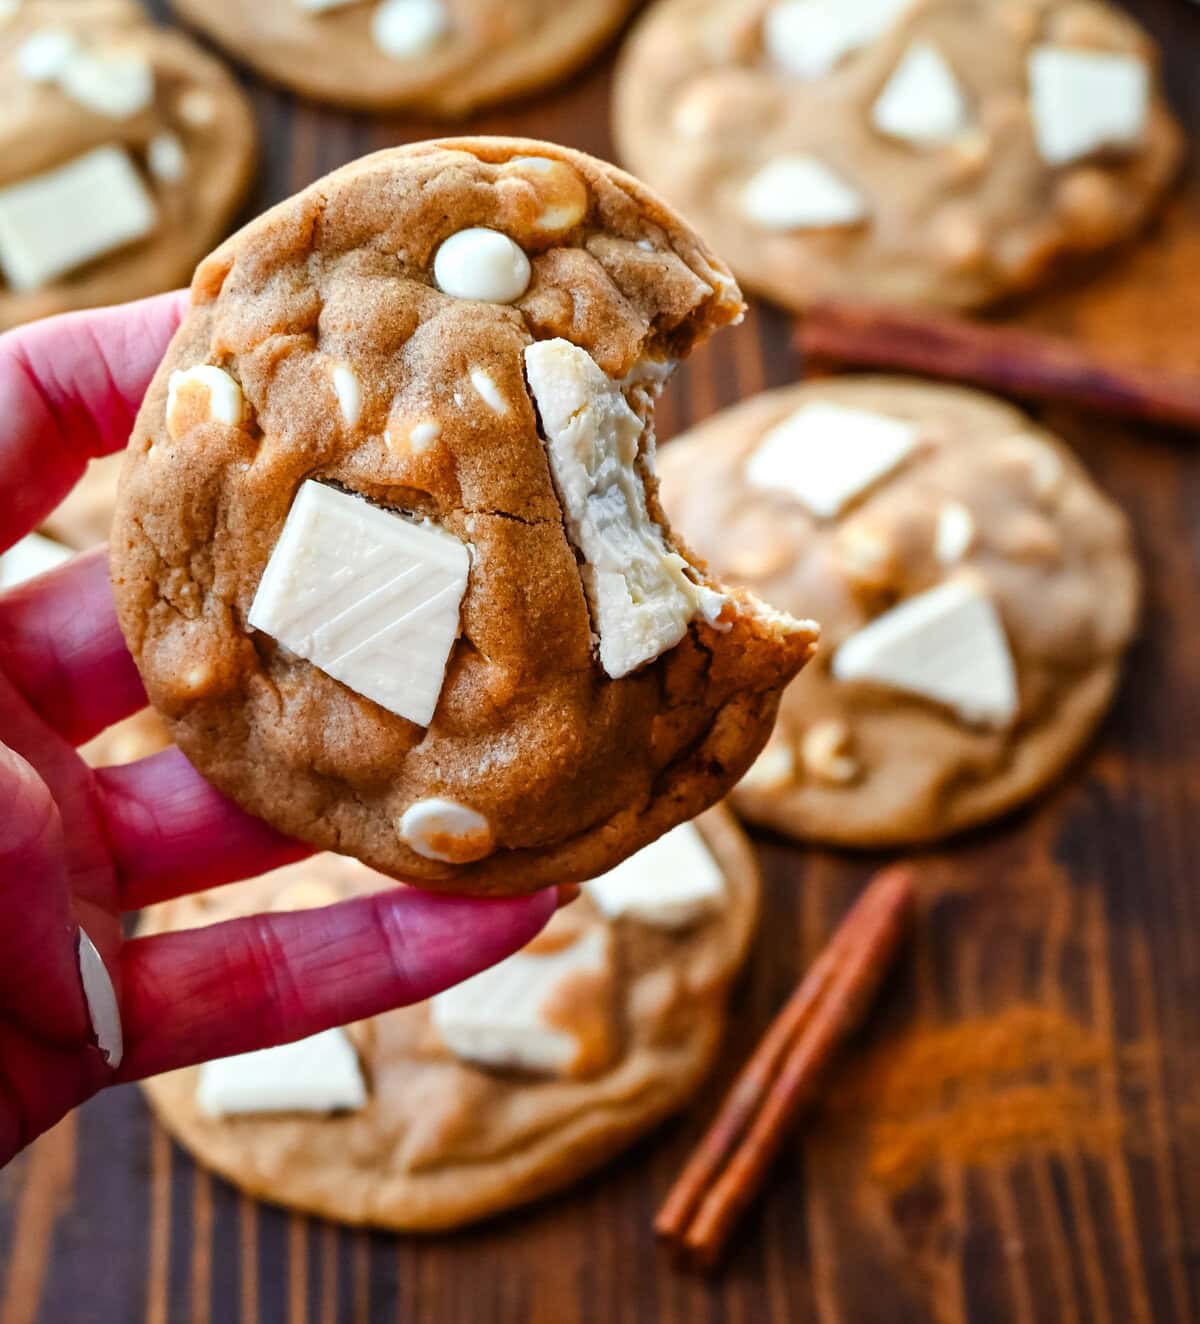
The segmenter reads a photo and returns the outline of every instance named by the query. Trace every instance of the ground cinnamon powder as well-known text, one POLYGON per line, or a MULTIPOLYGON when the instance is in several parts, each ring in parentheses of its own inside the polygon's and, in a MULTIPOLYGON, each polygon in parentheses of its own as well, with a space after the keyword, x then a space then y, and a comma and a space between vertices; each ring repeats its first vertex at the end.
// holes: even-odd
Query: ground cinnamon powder
POLYGON ((834 1125, 864 1124, 868 1133, 868 1163, 871 1176, 892 1193, 911 1187, 938 1161, 981 1166, 1004 1162, 1024 1153, 1061 1151, 1072 1148, 1093 1152, 1105 1151, 1121 1139, 1121 1118, 1103 1099, 1099 1079, 1113 1060, 1112 1045, 1076 1020, 1058 1012, 1020 1003, 995 1015, 916 1030, 901 1040, 882 1043, 852 1064, 830 1094, 826 1110, 834 1125))

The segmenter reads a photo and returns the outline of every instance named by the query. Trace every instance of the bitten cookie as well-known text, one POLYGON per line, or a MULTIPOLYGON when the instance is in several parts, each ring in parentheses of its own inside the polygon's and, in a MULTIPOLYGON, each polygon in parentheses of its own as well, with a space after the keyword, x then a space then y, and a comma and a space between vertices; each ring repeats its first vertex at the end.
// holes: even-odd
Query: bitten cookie
POLYGON ((394 148, 341 169, 247 227, 198 268, 191 309, 145 399, 127 456, 111 553, 119 617, 150 694, 186 754, 219 788, 285 832, 436 890, 514 892, 596 875, 726 794, 767 739, 782 688, 813 651, 816 631, 712 580, 673 538, 657 504, 652 405, 676 358, 742 311, 733 280, 678 218, 623 172, 569 150, 529 141, 466 139, 394 148))
POLYGON ((720 571, 737 576, 785 608, 801 602, 823 621, 822 645, 816 660, 786 693, 772 740, 736 793, 735 804, 751 819, 805 839, 855 846, 887 846, 933 840, 1002 813, 1047 785, 1081 749, 1109 706, 1138 617, 1139 577, 1126 521, 1064 446, 1015 408, 980 393, 903 378, 864 377, 815 382, 770 392, 716 416, 662 452, 663 501, 675 522, 720 571))
POLYGON ((819 297, 853 297, 960 308, 979 306, 1045 281, 1066 260, 1106 248, 1134 232, 1158 203, 1181 160, 1182 136, 1161 95, 1155 47, 1130 18, 1098 0, 917 0, 658 0, 628 43, 618 75, 614 125, 624 162, 684 211, 751 289, 799 311, 819 297))
MULTIPOLYGON (((424 1230, 462 1225, 562 1188, 611 1156, 687 1100, 711 1066, 724 1026, 727 990, 748 949, 758 911, 759 881, 752 851, 727 810, 718 809, 670 833, 607 877, 597 880, 523 952, 432 1001, 286 1046, 152 1079, 144 1087, 160 1120, 197 1158, 255 1196, 345 1222, 424 1230)), ((148 916, 148 932, 193 927, 267 908, 312 908, 386 882, 344 858, 325 856, 249 883, 163 905, 148 916)))
POLYGON ((115 303, 168 289, 187 281, 197 261, 221 238, 250 181, 256 139, 248 104, 228 72, 186 38, 151 25, 138 5, 122 0, 25 0, 0 11, 0 329, 73 308, 115 303))
POLYGON ((254 0, 172 0, 177 13, 235 57, 303 95, 349 107, 376 111, 411 110, 450 118, 549 85, 583 64, 615 31, 634 5, 634 0, 254 0))

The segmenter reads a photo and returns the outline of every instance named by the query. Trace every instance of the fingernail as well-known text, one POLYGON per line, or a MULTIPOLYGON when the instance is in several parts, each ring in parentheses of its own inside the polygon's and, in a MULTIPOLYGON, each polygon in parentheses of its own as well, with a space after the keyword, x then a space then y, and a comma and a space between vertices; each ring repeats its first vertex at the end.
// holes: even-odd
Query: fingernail
POLYGON ((93 1030, 99 1048, 111 1069, 119 1067, 123 1057, 123 1035, 118 1005, 112 981, 97 949, 82 927, 79 934, 78 959, 83 989, 93 1030))
POLYGON ((556 909, 563 909, 579 898, 582 892, 582 886, 578 884, 560 884, 557 888, 557 904, 556 909))

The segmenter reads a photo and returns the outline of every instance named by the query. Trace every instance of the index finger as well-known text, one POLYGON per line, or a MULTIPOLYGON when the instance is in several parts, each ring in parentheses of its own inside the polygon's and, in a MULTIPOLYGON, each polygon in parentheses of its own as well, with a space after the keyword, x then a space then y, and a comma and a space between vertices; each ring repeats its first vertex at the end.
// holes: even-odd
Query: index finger
POLYGON ((113 308, 69 314, 19 328, 0 336, 0 493, 0 551, 31 531, 63 498, 80 478, 89 460, 125 447, 143 396, 188 305, 186 292, 176 292, 113 308))

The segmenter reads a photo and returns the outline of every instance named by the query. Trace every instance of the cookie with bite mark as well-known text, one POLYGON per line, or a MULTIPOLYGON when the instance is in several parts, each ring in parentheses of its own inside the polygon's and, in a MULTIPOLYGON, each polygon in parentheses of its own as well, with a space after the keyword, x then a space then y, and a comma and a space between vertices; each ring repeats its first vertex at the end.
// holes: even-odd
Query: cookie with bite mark
POLYGON ((192 763, 226 793, 285 832, 425 887, 463 892, 519 892, 599 874, 727 793, 766 741, 782 689, 814 651, 816 630, 714 580, 671 533, 657 499, 652 403, 676 360, 743 309, 732 277, 680 219, 628 175, 574 151, 520 139, 458 139, 391 149, 343 168, 244 228, 198 268, 189 312, 146 396, 127 456, 111 553, 119 618, 152 700, 192 763))

